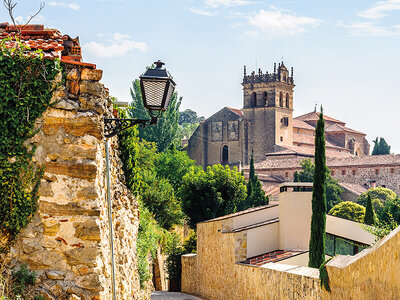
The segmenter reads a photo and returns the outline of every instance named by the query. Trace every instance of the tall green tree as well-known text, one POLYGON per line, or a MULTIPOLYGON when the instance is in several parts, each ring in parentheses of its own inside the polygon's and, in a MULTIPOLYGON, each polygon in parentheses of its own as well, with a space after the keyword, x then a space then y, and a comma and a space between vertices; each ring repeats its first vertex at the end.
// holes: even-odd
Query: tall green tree
POLYGON ((193 169, 183 177, 182 185, 179 191, 182 203, 183 210, 189 219, 189 224, 192 228, 196 228, 196 223, 221 216, 233 213, 237 211, 237 207, 241 206, 246 196, 246 183, 244 178, 235 167, 232 171, 228 166, 215 165, 207 167, 207 171, 199 170, 197 172, 193 169))
POLYGON ((374 225, 375 221, 375 216, 374 209, 373 209, 371 196, 368 192, 368 197, 367 202, 365 215, 364 219, 364 223, 368 225, 374 225))
POLYGON ((384 138, 381 137, 379 140, 377 136, 376 139, 372 142, 374 142, 374 147, 372 153, 372 155, 385 155, 390 154, 390 148, 391 148, 387 143, 384 138))
MULTIPOLYGON (((158 151, 162 152, 174 143, 179 144, 178 138, 179 120, 179 108, 183 97, 178 98, 177 92, 174 92, 168 107, 166 111, 161 114, 156 125, 139 128, 139 136, 147 141, 156 143, 157 145, 158 151)), ((137 79, 133 81, 133 85, 130 91, 133 100, 128 109, 128 115, 130 118, 149 119, 150 117, 148 111, 144 108, 139 80, 137 79)))
POLYGON ((202 115, 202 117, 198 117, 196 112, 190 109, 187 109, 179 113, 179 125, 188 124, 193 124, 198 123, 204 120, 205 119, 202 115))
POLYGON ((240 210, 244 210, 248 208, 255 207, 268 204, 269 203, 269 199, 266 195, 265 197, 265 193, 262 189, 262 186, 260 181, 255 173, 253 154, 251 155, 250 166, 249 179, 247 185, 247 196, 245 200, 242 205, 237 209, 240 210))
POLYGON ((335 216, 346 219, 361 223, 363 223, 365 216, 365 207, 356 203, 349 201, 345 201, 336 205, 329 211, 329 215, 335 216))
POLYGON ((325 260, 326 214, 327 210, 326 191, 326 176, 327 172, 325 150, 325 126, 323 116, 323 110, 321 105, 321 110, 315 133, 315 168, 313 185, 312 204, 311 233, 309 247, 309 267, 319 268, 325 260))

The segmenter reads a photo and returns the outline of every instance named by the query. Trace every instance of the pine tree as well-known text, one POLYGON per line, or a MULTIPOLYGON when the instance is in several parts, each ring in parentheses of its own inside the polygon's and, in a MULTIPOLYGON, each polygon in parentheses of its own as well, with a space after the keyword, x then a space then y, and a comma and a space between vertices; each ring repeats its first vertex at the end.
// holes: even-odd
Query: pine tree
POLYGON ((372 153, 372 155, 385 155, 390 154, 390 148, 391 148, 387 143, 384 138, 381 137, 379 140, 377 136, 376 139, 372 142, 374 142, 374 147, 372 153))
POLYGON ((313 184, 312 205, 311 233, 309 247, 309 267, 319 268, 325 260, 326 212, 327 208, 326 193, 326 178, 327 172, 325 150, 325 140, 323 112, 322 105, 321 110, 317 124, 315 135, 315 168, 313 184))
POLYGON ((269 203, 269 199, 266 195, 265 197, 265 193, 262 189, 262 186, 260 181, 255 173, 253 154, 251 156, 249 178, 247 186, 247 196, 242 206, 237 209, 239 210, 243 210, 248 208, 255 207, 268 204, 269 203))
POLYGON ((372 204, 371 196, 369 192, 368 194, 367 199, 366 209, 364 219, 364 223, 368 225, 374 225, 375 221, 375 213, 372 204))

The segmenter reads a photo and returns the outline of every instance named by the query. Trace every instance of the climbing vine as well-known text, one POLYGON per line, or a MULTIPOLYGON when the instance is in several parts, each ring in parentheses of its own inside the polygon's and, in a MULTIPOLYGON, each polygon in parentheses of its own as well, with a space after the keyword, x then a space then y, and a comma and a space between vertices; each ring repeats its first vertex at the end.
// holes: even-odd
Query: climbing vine
POLYGON ((322 289, 322 287, 324 288, 329 292, 331 292, 329 281, 329 276, 326 268, 326 264, 334 257, 332 257, 328 259, 323 263, 322 263, 319 269, 319 274, 320 272, 319 278, 320 276, 320 283, 322 289))
POLYGON ((0 245, 1 252, 5 251, 8 245, 29 222, 37 208, 38 190, 43 171, 43 167, 38 167, 31 161, 36 149, 28 140, 34 136, 38 131, 35 127, 35 122, 50 105, 53 92, 57 85, 54 80, 61 70, 59 60, 44 59, 42 51, 32 51, 18 41, 12 48, 7 46, 7 39, 0 41, 0 233, 2 241, 0 245))

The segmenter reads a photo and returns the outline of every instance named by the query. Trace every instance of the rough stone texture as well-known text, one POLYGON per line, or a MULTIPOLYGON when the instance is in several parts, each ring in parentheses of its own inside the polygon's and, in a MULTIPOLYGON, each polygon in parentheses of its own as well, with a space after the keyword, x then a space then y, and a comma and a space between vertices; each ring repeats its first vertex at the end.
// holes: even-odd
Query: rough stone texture
POLYGON ((400 299, 400 281, 398 275, 400 268, 400 260, 399 256, 400 248, 400 226, 387 236, 377 243, 374 247, 365 250, 354 256, 338 256, 334 258, 327 264, 331 293, 327 293, 324 289, 323 296, 324 299, 400 299))
POLYGON ((218 299, 321 299, 321 292, 317 269, 292 266, 286 269, 281 269, 282 265, 270 264, 264 267, 256 267, 235 262, 246 252, 246 236, 241 233, 226 232, 227 228, 231 227, 231 224, 225 224, 225 220, 198 224, 197 231, 198 240, 197 247, 197 255, 191 254, 182 256, 182 292, 199 295, 211 300, 218 299))
MULTIPOLYGON (((47 110, 36 126, 42 128, 30 142, 37 147, 34 159, 36 163, 45 167, 45 171, 39 192, 39 208, 31 223, 21 233, 10 251, 10 259, 26 264, 38 274, 38 292, 46 299, 111 299, 111 264, 106 192, 105 151, 103 128, 103 117, 112 117, 112 102, 105 88, 98 82, 103 72, 99 70, 92 70, 66 65, 66 84, 54 93, 52 101, 55 105, 47 110)), ((111 193, 113 208, 114 236, 114 247, 116 267, 116 285, 117 299, 145 299, 151 296, 140 290, 136 256, 136 240, 139 222, 138 204, 123 183, 124 178, 119 157, 117 137, 109 139, 110 161, 111 193)))

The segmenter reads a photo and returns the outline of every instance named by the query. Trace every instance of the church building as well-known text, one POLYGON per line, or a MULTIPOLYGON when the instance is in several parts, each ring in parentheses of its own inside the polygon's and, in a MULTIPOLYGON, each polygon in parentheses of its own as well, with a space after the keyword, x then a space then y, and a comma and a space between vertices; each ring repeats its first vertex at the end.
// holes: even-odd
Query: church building
MULTIPOLYGON (((276 159, 314 156, 314 133, 319 114, 315 111, 293 118, 293 94, 295 86, 292 67, 290 73, 282 61, 277 67, 274 63, 273 73, 264 73, 259 69, 257 75, 254 71, 248 76, 246 72, 246 67, 244 67, 243 88, 243 107, 239 109, 225 107, 201 123, 189 140, 187 149, 189 156, 204 168, 209 165, 220 164, 240 167, 249 164, 251 153, 256 163, 269 159, 276 159)), ((366 134, 346 127, 345 122, 324 115, 326 132, 326 157, 352 157, 368 155, 370 146, 365 138, 366 134)))

